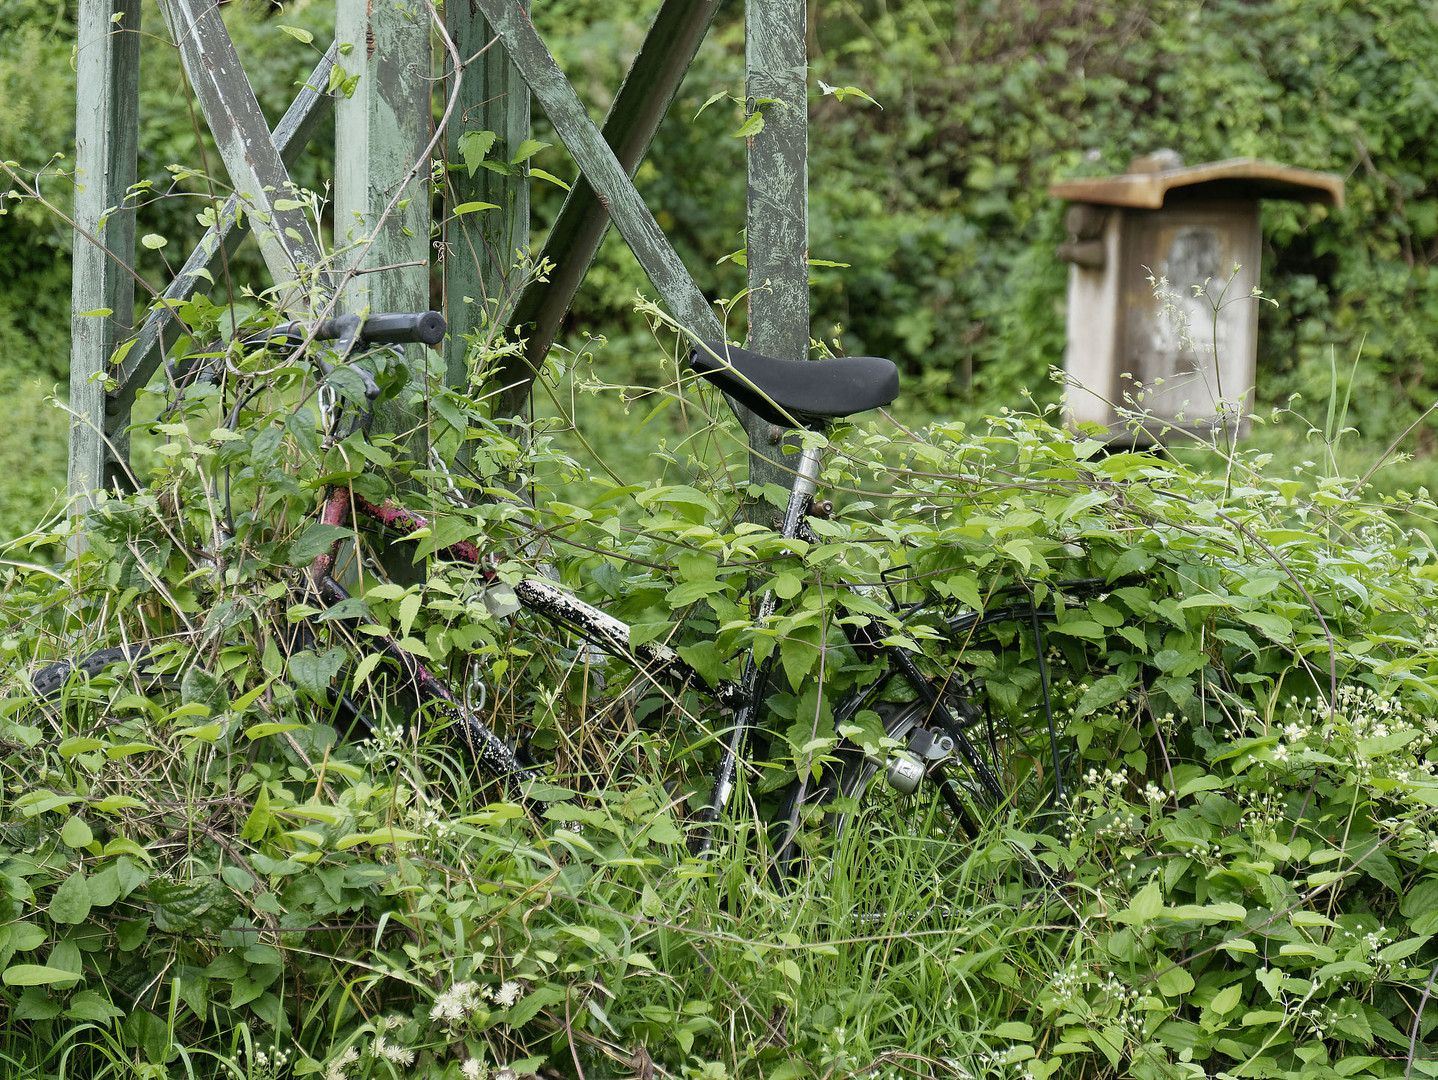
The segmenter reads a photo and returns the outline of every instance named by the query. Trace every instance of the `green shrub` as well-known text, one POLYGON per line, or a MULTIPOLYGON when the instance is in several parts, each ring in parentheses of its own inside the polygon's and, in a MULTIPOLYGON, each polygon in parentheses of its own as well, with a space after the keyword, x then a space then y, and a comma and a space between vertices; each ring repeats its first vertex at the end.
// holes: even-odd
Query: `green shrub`
MULTIPOLYGON (((507 502, 455 507, 418 548, 546 534, 554 571, 651 637, 669 631, 701 672, 720 674, 751 644, 778 657, 767 749, 711 862, 685 854, 686 797, 712 757, 715 716, 696 692, 665 700, 613 665, 597 680, 586 652, 552 628, 488 618, 472 573, 433 558, 417 586, 358 583, 370 617, 449 674, 495 727, 526 742, 579 798, 534 816, 475 779, 438 722, 400 728, 384 666, 368 659, 370 634, 330 618, 287 654, 275 635, 313 609, 293 581, 321 541, 305 518, 321 482, 349 481, 376 496, 388 487, 364 462, 404 463, 404 448, 385 438, 320 446, 298 368, 279 368, 223 438, 204 399, 164 429, 163 468, 140 495, 105 503, 87 523, 90 551, 58 574, 12 570, 6 591, 7 696, 0 725, 1 1052, 36 1075, 465 1076, 500 1066, 606 1077, 654 1064, 674 1075, 1188 1075, 1228 1074, 1394 1076, 1435 1072, 1423 987, 1435 962, 1430 894, 1436 889, 1434 548, 1323 469, 1269 475, 1259 455, 1240 455, 1208 473, 1146 454, 1109 455, 1028 415, 907 434, 855 428, 838 441, 827 481, 841 508, 810 546, 725 520, 735 489, 724 468, 635 489, 588 477, 536 430, 524 446, 496 429, 480 404, 437 389, 427 399, 435 444, 451 448, 461 429, 484 433, 465 492, 528 476, 536 508, 528 526, 507 502), (1020 581, 1053 613, 1043 646, 1057 719, 1079 750, 1072 797, 1056 829, 1027 812, 1002 815, 975 842, 913 820, 808 841, 813 874, 781 896, 766 877, 765 817, 785 779, 835 746, 831 703, 874 671, 838 644, 836 621, 874 616, 838 583, 885 569, 898 596, 969 607, 1020 581), (24 688, 37 665, 118 641, 151 642, 174 674, 157 690, 124 671, 40 704, 24 688), (348 692, 382 727, 368 744, 344 747, 328 684, 352 663, 348 692), (750 576, 785 598, 777 622, 750 629, 740 585, 750 576), (584 514, 550 492, 551 477, 613 489, 584 514), (1062 580, 1096 575, 1114 583, 1104 596, 1066 604, 1062 580), (214 521, 229 515, 235 532, 217 543, 214 521)), ((1033 637, 1021 626, 954 656, 987 682, 995 716, 1032 709, 1042 697, 1033 637)), ((427 463, 408 499, 443 501, 427 463)), ((892 629, 923 641, 937 624, 915 617, 892 629)), ((506 575, 533 558, 512 544, 506 575)), ((689 398, 691 417, 723 408, 689 398)))

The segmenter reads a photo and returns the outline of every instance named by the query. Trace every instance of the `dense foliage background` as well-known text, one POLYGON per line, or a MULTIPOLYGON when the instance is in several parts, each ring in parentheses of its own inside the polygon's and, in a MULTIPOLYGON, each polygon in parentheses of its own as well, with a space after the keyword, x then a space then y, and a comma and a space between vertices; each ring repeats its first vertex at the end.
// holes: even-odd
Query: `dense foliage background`
MULTIPOLYGON (((1279 306, 1262 308, 1260 398, 1327 397, 1333 366, 1347 374, 1357 358, 1352 420, 1373 441, 1403 428, 1432 402, 1438 293, 1430 269, 1438 251, 1438 27, 1425 0, 1392 0, 1362 5, 1316 0, 1186 2, 815 0, 809 6, 811 81, 811 255, 848 266, 814 268, 813 333, 849 351, 893 356, 938 411, 1018 403, 1025 388, 1052 398, 1046 372, 1062 360, 1065 266, 1056 260, 1063 207, 1045 193, 1055 178, 1122 172, 1132 156, 1171 146, 1192 163, 1250 154, 1345 176, 1349 205, 1339 213, 1275 202, 1265 208, 1264 288, 1279 306), (861 87, 884 107, 821 93, 820 83, 861 87)), ((60 417, 37 404, 66 375, 69 233, 53 217, 14 203, 0 221, 0 250, 10 271, 0 283, 0 363, 14 423, 1 424, 0 529, 12 535, 30 525, 60 480, 60 417)), ((700 107, 717 91, 742 96, 742 4, 726 3, 639 177, 640 187, 706 293, 722 298, 743 288, 742 269, 722 257, 742 247, 744 183, 738 108, 700 107)), ((0 15, 0 155, 30 173, 69 149, 72 129, 74 0, 13 0, 0 15)), ((606 107, 649 18, 651 4, 627 0, 603 7, 560 0, 536 6, 538 25, 598 118, 606 107)), ((275 120, 315 60, 313 48, 277 30, 279 23, 306 27, 323 40, 331 5, 301 0, 286 5, 232 1, 226 14, 267 116, 275 120)), ((148 12, 140 174, 168 189, 167 164, 202 160, 202 145, 157 13, 148 12)), ((574 331, 609 336, 619 370, 633 377, 648 361, 628 358, 642 325, 629 310, 635 291, 651 291, 621 243, 612 237, 569 322, 574 331)), ((157 199, 143 209, 141 230, 168 236, 175 254, 197 230, 185 200, 157 199)), ((331 173, 323 135, 296 173, 300 182, 317 186, 331 173)), ((536 187, 536 239, 559 204, 558 189, 536 187)), ((165 269, 156 253, 144 252, 141 270, 158 287, 165 269)), ((554 148, 535 163, 566 176, 562 149, 554 148)), ((67 184, 57 176, 43 186, 62 205, 67 184)), ((1426 456, 1434 439, 1424 428, 1411 449, 1426 456)))

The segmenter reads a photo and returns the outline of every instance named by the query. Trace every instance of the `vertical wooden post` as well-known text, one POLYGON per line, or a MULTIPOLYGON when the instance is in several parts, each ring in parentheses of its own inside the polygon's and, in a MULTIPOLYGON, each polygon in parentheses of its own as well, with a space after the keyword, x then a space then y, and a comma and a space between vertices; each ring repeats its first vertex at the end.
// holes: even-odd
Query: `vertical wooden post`
POLYGON ((77 62, 75 235, 73 261, 68 490, 78 510, 86 508, 89 494, 105 485, 105 466, 109 454, 102 435, 105 429, 105 390, 97 377, 105 372, 116 345, 131 331, 134 319, 134 280, 129 269, 134 260, 135 218, 133 208, 121 206, 137 175, 140 0, 80 0, 77 62), (109 308, 109 316, 83 314, 109 308))
POLYGON ((336 103, 335 242, 347 267, 353 271, 342 297, 348 310, 420 311, 429 309, 430 164, 420 160, 430 137, 430 32, 422 6, 337 0, 336 41, 353 47, 337 61, 351 75, 360 75, 353 95, 336 103), (418 166, 411 180, 402 190, 400 182, 418 166), (355 245, 347 256, 343 251, 346 245, 355 245))
MULTIPOLYGON (((431 168, 424 154, 430 135, 430 32, 424 6, 337 0, 336 39, 342 52, 337 61, 351 75, 359 76, 353 95, 336 103, 335 233, 341 259, 351 272, 340 299, 347 311, 421 311, 430 309, 429 269, 431 168)), ((423 461, 428 444, 413 414, 393 400, 379 409, 375 429, 405 435, 412 458, 423 461)), ((385 560, 387 572, 398 581, 416 581, 417 573, 404 552, 385 560)), ((412 345, 407 348, 414 367, 425 365, 424 346, 412 345)))
MULTIPOLYGON (((525 282, 512 279, 519 253, 530 245, 528 165, 520 162, 508 176, 480 167, 471 172, 464 164, 464 144, 486 131, 496 136, 487 156, 508 164, 530 133, 531 110, 529 89, 473 0, 451 0, 446 5, 446 26, 462 63, 473 60, 460 74, 459 98, 446 135, 447 157, 450 167, 446 182, 449 208, 475 202, 493 204, 494 209, 452 217, 445 224, 445 299, 450 335, 447 347, 447 380, 451 386, 464 387, 468 380, 465 334, 471 334, 490 318, 506 322, 506 312, 525 282)), ((500 416, 521 415, 527 413, 528 386, 517 386, 505 392, 498 404, 500 416)), ((520 0, 521 9, 528 11, 528 0, 520 0)))
MULTIPOLYGON (((809 352, 808 230, 807 225, 807 65, 805 47, 805 0, 751 0, 745 8, 747 110, 763 113, 763 129, 748 139, 747 246, 749 297, 749 347, 782 359, 807 359, 809 352)), ((784 465, 778 446, 778 430, 753 415, 745 421, 751 445, 751 482, 790 487, 792 469, 784 465)))

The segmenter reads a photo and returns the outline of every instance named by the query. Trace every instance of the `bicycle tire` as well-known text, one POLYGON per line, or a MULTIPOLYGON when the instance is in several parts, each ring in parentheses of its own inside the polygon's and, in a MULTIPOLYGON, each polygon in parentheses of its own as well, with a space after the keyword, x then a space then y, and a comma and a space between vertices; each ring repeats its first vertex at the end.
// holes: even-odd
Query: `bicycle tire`
MULTIPOLYGON (((983 693, 963 680, 928 680, 932 695, 943 702, 956 727, 943 732, 928 701, 874 701, 886 738, 903 749, 918 729, 953 739, 954 751, 936 765, 926 764, 924 778, 915 794, 902 794, 888 783, 884 774, 895 756, 880 759, 849 741, 842 741, 814 779, 789 784, 771 820, 774 881, 783 888, 808 872, 814 824, 818 823, 830 859, 846 854, 877 866, 874 843, 903 842, 924 851, 922 863, 927 873, 960 872, 981 833, 999 814, 1015 814, 1017 823, 1037 832, 1048 828, 1060 793, 1071 789, 1071 755, 1066 753, 1043 704, 1025 713, 1021 722, 996 716, 982 701, 983 693)), ((960 651, 977 632, 999 623, 1053 622, 1053 614, 1024 605, 985 613, 966 613, 948 621, 949 639, 960 651)), ((836 710, 836 728, 864 710, 870 692, 853 695, 836 710)), ((892 668, 883 682, 898 674, 892 668)))
MULTIPOLYGON (((531 763, 506 744, 501 744, 486 724, 458 700, 420 692, 408 710, 410 720, 424 707, 452 727, 449 742, 469 755, 473 765, 491 779, 515 788, 523 798, 526 787, 542 779, 531 763)), ((91 680, 106 674, 112 669, 129 666, 140 681, 138 688, 147 696, 157 690, 178 691, 183 687, 180 675, 163 666, 151 645, 133 644, 100 649, 75 660, 61 660, 50 663, 31 676, 30 685, 36 699, 52 703, 61 697, 75 674, 91 680)), ((341 689, 335 687, 331 700, 324 706, 331 713, 325 722, 334 728, 337 742, 355 745, 378 733, 379 725, 341 689)))
POLYGON ((37 697, 47 701, 54 700, 69 682, 73 674, 78 673, 90 678, 97 677, 110 668, 125 664, 138 664, 150 658, 154 651, 149 645, 123 645, 99 650, 82 657, 79 661, 62 660, 54 662, 40 669, 30 678, 31 688, 37 697))

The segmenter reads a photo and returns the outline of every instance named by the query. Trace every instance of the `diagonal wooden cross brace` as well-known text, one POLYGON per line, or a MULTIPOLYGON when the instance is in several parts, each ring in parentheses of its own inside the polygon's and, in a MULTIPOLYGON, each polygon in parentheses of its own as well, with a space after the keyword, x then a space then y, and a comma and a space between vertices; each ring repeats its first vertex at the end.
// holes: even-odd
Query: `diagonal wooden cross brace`
POLYGON ((276 287, 310 287, 309 276, 319 274, 319 284, 328 289, 330 284, 320 270, 321 252, 283 161, 214 0, 159 0, 160 6, 231 181, 276 287))
POLYGON ((626 170, 590 118, 578 96, 521 7, 512 0, 475 0, 596 194, 649 277, 667 308, 690 333, 707 338, 723 337, 723 329, 713 311, 639 195, 626 170))
MULTIPOLYGON (((160 364, 165 350, 179 332, 175 322, 174 306, 188 299, 206 279, 211 282, 223 255, 232 255, 245 236, 240 229, 241 196, 236 192, 218 209, 215 220, 142 323, 113 373, 116 383, 105 399, 104 431, 107 445, 122 456, 126 448, 125 430, 130 420, 130 409, 139 390, 148 383, 160 364)), ((284 168, 297 158, 333 108, 333 99, 324 91, 338 52, 333 44, 318 64, 274 130, 266 133, 284 168)), ((103 487, 128 486, 123 464, 107 454, 103 487)))

